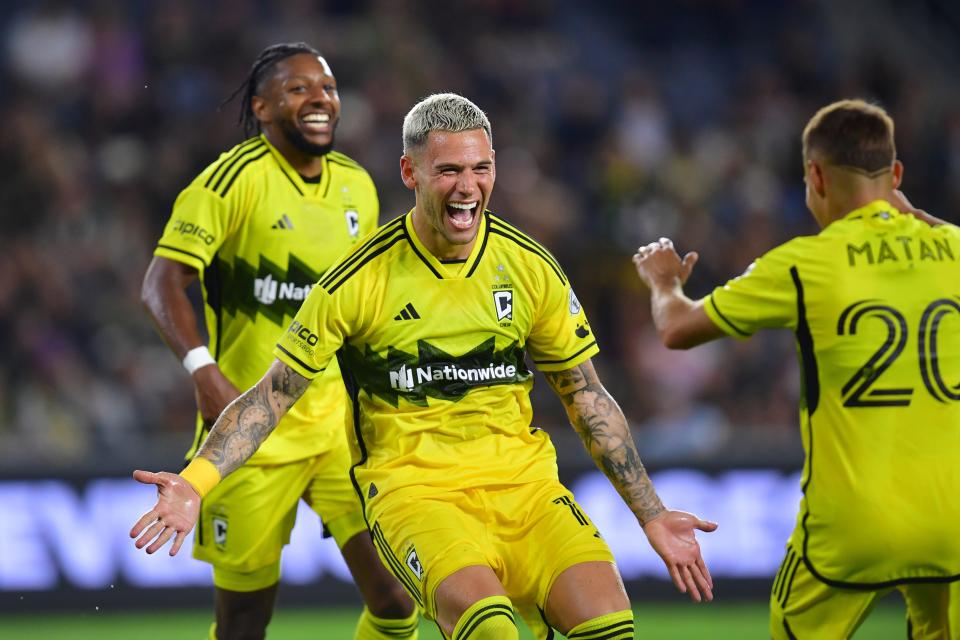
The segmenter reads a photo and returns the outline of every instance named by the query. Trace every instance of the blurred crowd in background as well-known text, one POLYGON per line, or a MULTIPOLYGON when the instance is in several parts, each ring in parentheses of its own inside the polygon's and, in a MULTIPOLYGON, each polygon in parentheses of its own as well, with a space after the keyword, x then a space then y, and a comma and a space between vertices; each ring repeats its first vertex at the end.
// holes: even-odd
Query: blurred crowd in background
MULTIPOLYGON (((805 208, 799 137, 805 123, 818 107, 841 97, 864 97, 881 103, 896 119, 898 151, 906 166, 904 189, 914 203, 949 221, 960 221, 960 103, 958 11, 947 2, 730 0, 657 2, 476 0, 443 3, 384 0, 93 1, 6 3, 0 9, 0 346, 0 471, 86 467, 126 471, 132 462, 181 456, 193 433, 195 403, 187 375, 154 331, 138 302, 141 279, 176 195, 201 169, 242 139, 235 102, 222 107, 264 45, 303 40, 322 50, 337 76, 343 108, 336 146, 368 168, 381 193, 382 223, 408 210, 414 199, 399 180, 402 118, 419 97, 451 90, 473 98, 492 120, 499 175, 490 208, 545 243, 565 268, 601 342, 598 371, 627 414, 648 464, 708 464, 798 461, 798 375, 792 334, 780 331, 740 343, 731 339, 684 353, 662 349, 650 322, 648 298, 629 261, 637 245, 670 235, 680 251, 698 250, 701 258, 687 291, 697 297, 744 270, 752 259, 793 235, 817 231, 805 208)), ((541 381, 535 392, 536 423, 564 441, 571 433, 561 407, 541 381)))

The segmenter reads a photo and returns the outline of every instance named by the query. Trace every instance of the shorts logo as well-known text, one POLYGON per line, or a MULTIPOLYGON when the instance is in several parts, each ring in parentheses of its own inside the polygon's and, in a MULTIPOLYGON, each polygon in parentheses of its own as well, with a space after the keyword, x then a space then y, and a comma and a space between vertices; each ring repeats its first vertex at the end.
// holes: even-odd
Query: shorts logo
POLYGON ((213 538, 214 542, 218 549, 224 550, 226 546, 227 538, 228 523, 227 519, 221 516, 215 516, 212 518, 213 538))
POLYGON ((359 220, 359 215, 357 211, 352 209, 347 209, 344 213, 348 231, 351 237, 355 238, 358 237, 360 229, 359 220))
POLYGON ((513 291, 508 289, 506 290, 498 290, 493 292, 493 296, 497 315, 497 321, 512 320, 513 318, 512 310, 513 306, 513 291))
POLYGON ((417 579, 422 581, 423 569, 416 552, 415 548, 412 544, 406 555, 405 560, 406 564, 417 578, 417 579))
POLYGON ((581 310, 581 305, 572 288, 569 291, 569 311, 570 315, 577 315, 581 310))

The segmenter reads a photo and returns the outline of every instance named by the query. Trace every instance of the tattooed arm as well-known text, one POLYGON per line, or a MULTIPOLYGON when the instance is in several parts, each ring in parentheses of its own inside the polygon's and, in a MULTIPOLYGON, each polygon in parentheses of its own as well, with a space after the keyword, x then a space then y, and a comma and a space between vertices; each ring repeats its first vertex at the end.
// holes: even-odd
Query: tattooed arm
POLYGON ((594 461, 608 478, 642 525, 666 510, 652 484, 642 463, 631 435, 624 415, 616 402, 601 384, 591 361, 589 361, 566 371, 544 373, 546 379, 564 404, 568 417, 594 461))
POLYGON ((651 545, 662 558, 677 588, 698 603, 702 597, 712 601, 712 579, 703 561, 694 531, 713 531, 717 525, 685 512, 666 510, 641 461, 623 413, 613 398, 602 385, 591 361, 587 361, 577 366, 560 372, 544 372, 546 379, 563 403, 571 422, 591 456, 613 485, 639 521, 651 545))
POLYGON ((153 553, 174 538, 169 555, 175 555, 198 519, 201 495, 224 477, 244 464, 256 451, 284 415, 309 386, 310 381, 276 359, 261 380, 253 387, 241 395, 224 409, 198 453, 182 475, 165 472, 154 473, 141 470, 134 471, 133 477, 141 483, 156 485, 158 494, 157 504, 142 516, 130 531, 130 536, 137 539, 136 548, 146 547, 147 553, 153 553), (192 470, 196 471, 189 481, 186 476, 192 470), (206 483, 206 489, 198 488, 206 483))
POLYGON ((311 382, 279 360, 275 360, 261 380, 225 408, 196 455, 208 460, 216 467, 222 478, 241 466, 252 456, 292 405, 299 399, 311 382))

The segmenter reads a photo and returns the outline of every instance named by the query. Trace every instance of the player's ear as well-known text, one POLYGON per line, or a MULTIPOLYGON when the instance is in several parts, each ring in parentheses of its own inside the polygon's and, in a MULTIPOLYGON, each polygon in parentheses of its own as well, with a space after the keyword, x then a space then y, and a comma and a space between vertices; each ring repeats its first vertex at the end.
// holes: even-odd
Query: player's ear
POLYGON ((825 180, 824 173, 821 166, 816 162, 812 160, 807 160, 806 167, 806 177, 808 188, 812 190, 821 198, 825 197, 825 180))
POLYGON ((400 158, 401 177, 404 184, 407 188, 413 190, 417 185, 414 173, 414 159, 410 156, 405 154, 400 158))
POLYGON ((264 98, 255 95, 251 99, 251 109, 257 120, 264 124, 271 122, 271 116, 268 103, 264 98))
POLYGON ((899 160, 895 160, 892 167, 892 189, 898 189, 902 181, 903 175, 903 164, 899 160))

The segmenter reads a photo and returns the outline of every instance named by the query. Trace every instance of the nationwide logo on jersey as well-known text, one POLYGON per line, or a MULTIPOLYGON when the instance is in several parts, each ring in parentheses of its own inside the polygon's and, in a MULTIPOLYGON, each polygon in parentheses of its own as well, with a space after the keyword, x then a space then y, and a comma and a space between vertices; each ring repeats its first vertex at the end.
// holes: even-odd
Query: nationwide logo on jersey
POLYGON ((254 281, 254 297, 263 304, 268 305, 272 305, 278 298, 281 300, 294 300, 302 302, 306 297, 313 285, 309 285, 297 286, 297 284, 292 282, 279 282, 274 280, 272 276, 268 274, 265 278, 256 278, 254 281))
POLYGON ((296 314, 313 285, 319 278, 320 274, 294 255, 289 254, 287 269, 282 268, 261 255, 256 267, 239 257, 232 263, 220 259, 205 274, 204 283, 210 294, 210 299, 219 299, 222 311, 232 315, 244 314, 254 321, 259 314, 281 327, 285 327, 296 314))
POLYGON ((516 341, 501 350, 495 349, 495 339, 491 337, 461 356, 451 355, 423 340, 417 342, 418 352, 415 356, 389 346, 385 358, 366 345, 363 351, 347 343, 343 348, 345 362, 360 386, 370 397, 378 396, 397 408, 400 396, 412 404, 428 406, 427 398, 457 402, 473 388, 526 381, 531 375, 524 362, 524 350, 516 341))

